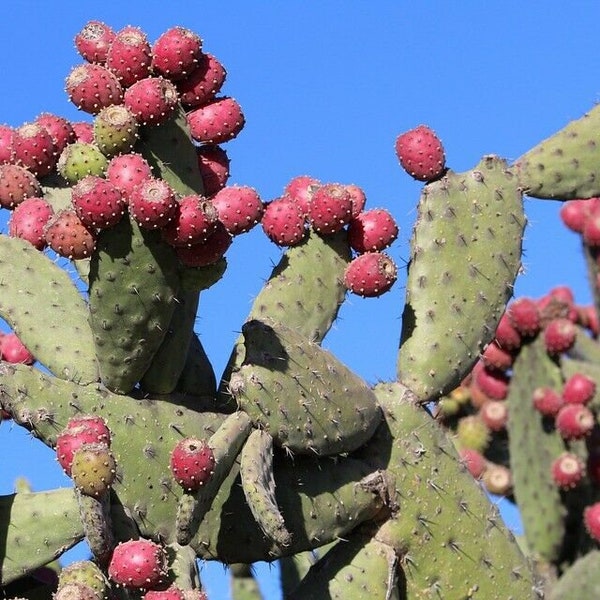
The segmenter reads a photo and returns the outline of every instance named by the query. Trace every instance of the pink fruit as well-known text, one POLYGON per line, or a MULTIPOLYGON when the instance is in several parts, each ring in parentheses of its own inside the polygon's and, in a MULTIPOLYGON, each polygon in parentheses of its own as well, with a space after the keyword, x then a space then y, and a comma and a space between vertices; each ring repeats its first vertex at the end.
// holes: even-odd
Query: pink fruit
POLYGON ((386 209, 370 209, 372 210, 362 212, 356 217, 351 220, 348 229, 348 240, 351 246, 356 252, 361 253, 372 251, 379 251, 383 250, 392 244, 397 237, 399 229, 392 215, 386 209))
POLYGON ((13 145, 14 131, 13 127, 6 125, 0 125, 0 164, 11 163, 14 161, 14 149, 13 145))
POLYGON ((40 197, 42 194, 42 187, 36 176, 23 166, 11 164, 0 164, 0 205, 2 208, 13 209, 27 198, 40 197))
POLYGON ((369 252, 356 257, 347 265, 344 275, 344 284, 349 291, 363 297, 374 297, 379 296, 388 291, 397 279, 397 268, 393 261, 387 254, 378 252, 369 252))
POLYGON ((110 45, 116 34, 112 28, 101 21, 90 20, 75 37, 75 46, 82 57, 89 62, 103 64, 106 60, 107 53, 110 45))
POLYGON ((566 404, 588 404, 594 397, 596 390, 596 384, 594 380, 582 373, 575 373, 565 381, 562 392, 562 396, 566 404))
POLYGON ((168 120, 174 112, 178 102, 178 93, 173 83, 167 79, 160 77, 147 77, 136 82, 127 89, 124 95, 124 103, 141 125, 158 125, 168 120))
POLYGON ((2 360, 14 364, 23 364, 30 365, 34 363, 35 359, 33 355, 26 347, 14 331, 2 336, 1 348, 2 360))
POLYGON ((156 72, 172 80, 181 79, 191 74, 197 67, 201 56, 202 40, 196 33, 184 27, 176 26, 165 31, 156 41, 152 48, 152 66, 156 72))
POLYGON ((578 485, 582 479, 585 471, 585 465, 576 454, 568 452, 564 452, 554 460, 551 466, 551 471, 553 479, 558 486, 564 489, 571 489, 578 485))
POLYGON ((521 335, 517 329, 513 326, 507 313, 505 312, 501 317, 495 333, 495 340, 499 347, 507 351, 511 351, 518 350, 521 345, 521 335))
POLYGON ((46 246, 45 233, 44 235, 45 227, 54 212, 50 204, 42 198, 27 198, 16 207, 11 215, 9 222, 9 234, 13 237, 17 237, 29 241, 33 246, 39 250, 43 250, 46 246))
POLYGON ((240 106, 236 100, 230 97, 215 98, 210 102, 187 113, 187 120, 192 138, 201 143, 219 144, 230 140, 236 137, 245 124, 245 119, 240 106))
POLYGON ((143 181, 152 178, 152 170, 149 164, 142 155, 135 153, 127 153, 113 157, 108 164, 105 173, 107 180, 115 186, 121 193, 124 199, 128 200, 134 188, 143 181))
POLYGON ((123 99, 123 89, 116 75, 104 66, 96 64, 83 64, 76 67, 71 71, 66 80, 66 90, 70 100, 77 108, 91 114, 97 114, 103 107, 121 103, 123 99))
POLYGON ((296 202, 286 197, 282 197, 274 200, 266 204, 261 223, 263 230, 270 240, 280 246, 291 246, 297 244, 302 241, 306 234, 305 219, 304 213, 296 202))
POLYGON ((72 125, 75 135, 76 141, 92 144, 94 140, 93 124, 88 122, 73 122, 72 125))
POLYGON ((310 201, 315 191, 322 185, 320 181, 312 177, 305 175, 294 177, 285 187, 284 195, 295 201, 299 206, 304 215, 308 216, 310 201))
POLYGON ((464 463, 470 473, 475 479, 479 479, 482 475, 486 468, 486 461, 483 455, 476 450, 469 448, 461 448, 458 452, 461 459, 464 463))
POLYGON ((14 133, 13 140, 14 158, 16 163, 22 165, 38 177, 43 177, 52 171, 56 164, 57 158, 56 148, 52 138, 47 129, 40 124, 36 123, 27 123, 16 129, 14 133))
POLYGON ((208 144, 196 147, 199 168, 203 183, 205 196, 210 197, 217 193, 221 189, 225 186, 230 174, 229 169, 230 161, 225 150, 219 146, 214 144, 208 144))
POLYGON ((222 189, 215 194, 211 201, 218 213, 218 218, 225 226, 231 235, 238 235, 248 231, 261 221, 264 211, 264 205, 256 190, 247 186, 229 186, 222 189))
POLYGON ((64 429, 57 437, 56 442, 56 450, 57 460, 67 475, 71 476, 71 469, 75 452, 84 444, 92 444, 103 443, 107 445, 103 440, 104 436, 100 434, 93 428, 89 427, 85 424, 73 425, 64 429))
POLYGON ((482 362, 489 368, 504 371, 509 370, 514 361, 514 355, 500 346, 495 339, 489 344, 486 347, 481 357, 482 362))
POLYGON ((65 427, 66 430, 75 429, 79 427, 84 427, 96 433, 96 437, 95 441, 99 443, 104 443, 110 446, 111 438, 111 433, 105 420, 100 415, 87 414, 83 414, 69 419, 65 427))
POLYGON ((544 416, 551 417, 556 417, 556 416, 565 403, 561 395, 555 390, 546 386, 536 387, 533 393, 532 398, 534 408, 544 416))
POLYGON ((414 178, 421 181, 431 181, 441 176, 445 171, 445 156, 444 149, 440 140, 433 130, 423 124, 398 136, 395 146, 397 156, 402 167, 414 178))
POLYGON ((53 215, 46 225, 45 232, 45 238, 49 247, 61 256, 75 260, 89 257, 95 248, 95 236, 82 222, 73 209, 65 209, 53 215))
POLYGON ((584 525, 591 538, 600 543, 600 501, 586 507, 583 513, 584 525))
POLYGON ((172 219, 162 230, 162 237, 169 244, 173 246, 186 246, 205 242, 217 228, 218 212, 214 206, 202 196, 196 195, 189 195, 181 198, 177 203, 177 208, 172 219))
POLYGON ((595 422, 594 414, 586 406, 579 404, 565 404, 559 411, 556 416, 555 423, 557 429, 562 438, 566 440, 580 439, 587 436, 593 429, 595 422))
POLYGON ((499 400, 488 400, 482 404, 479 410, 479 415, 481 419, 491 431, 495 431, 497 432, 505 430, 508 422, 508 406, 506 402, 499 400))
POLYGON ((175 586, 171 586, 164 590, 150 590, 144 595, 143 600, 187 600, 185 593, 182 590, 175 586))
POLYGON ((510 381, 509 377, 505 372, 486 367, 484 363, 480 360, 473 369, 473 379, 484 394, 492 399, 498 400, 502 400, 506 398, 510 381))
POLYGON ((352 199, 350 194, 343 185, 331 183, 320 186, 313 194, 308 207, 308 218, 313 230, 323 235, 327 235, 335 233, 341 229, 350 222, 352 211, 352 199))
POLYGON ((582 236, 585 243, 590 246, 595 248, 600 246, 600 207, 595 203, 588 211, 583 227, 582 236))
POLYGON ((106 65, 117 77, 123 87, 127 88, 136 82, 149 76, 151 72, 152 53, 150 44, 145 33, 138 27, 127 26, 116 33, 108 49, 106 57, 106 65))
POLYGON ((43 113, 35 119, 35 123, 40 125, 46 129, 51 136, 54 146, 54 152, 58 157, 67 145, 76 141, 76 135, 72 125, 67 119, 50 113, 43 113))
POLYGON ((352 201, 352 218, 357 218, 363 210, 365 206, 366 202, 366 196, 364 190, 358 186, 354 184, 349 184, 345 186, 347 191, 350 193, 352 201))
POLYGON ((176 214, 177 208, 177 199, 174 191, 166 181, 161 179, 152 177, 144 180, 131 191, 129 198, 129 212, 138 225, 145 229, 155 229, 164 227, 167 223, 173 219, 176 214))
POLYGON ((541 326, 541 322, 539 310, 536 301, 526 297, 521 297, 512 302, 507 311, 509 320, 515 329, 523 336, 533 336, 537 334, 541 326))
POLYGON ((89 228, 103 229, 110 228, 120 221, 126 211, 126 203, 123 199, 120 191, 109 181, 98 176, 88 175, 78 181, 72 188, 72 201, 74 209, 84 225, 89 228))
POLYGON ((222 258, 232 243, 232 237, 221 222, 217 221, 216 230, 205 242, 188 246, 176 248, 176 254, 182 264, 188 267, 201 267, 208 266, 215 263, 222 258))
POLYGON ((555 318, 550 321, 544 329, 543 333, 545 346, 550 354, 559 354, 568 350, 572 347, 575 342, 577 334, 577 330, 575 325, 570 319, 564 318, 555 318))
POLYGON ((179 80, 176 84, 179 92, 182 104, 189 108, 195 108, 208 103, 214 98, 221 88, 226 78, 226 71, 222 64, 211 54, 201 54, 199 58, 197 67, 183 79, 179 80))
POLYGON ((582 200, 573 200, 565 202, 562 206, 559 213, 564 225, 569 229, 577 233, 582 233, 589 213, 588 205, 582 200))
POLYGON ((119 543, 114 549, 108 568, 108 573, 111 580, 117 584, 127 588, 140 589, 151 589, 157 587, 167 575, 167 556, 163 547, 147 539, 138 539, 119 543))
POLYGON ((215 465, 215 460, 213 451, 204 440, 193 437, 189 437, 179 441, 172 451, 170 459, 170 468, 174 478, 180 486, 189 491, 198 489, 206 483, 212 476, 215 465))

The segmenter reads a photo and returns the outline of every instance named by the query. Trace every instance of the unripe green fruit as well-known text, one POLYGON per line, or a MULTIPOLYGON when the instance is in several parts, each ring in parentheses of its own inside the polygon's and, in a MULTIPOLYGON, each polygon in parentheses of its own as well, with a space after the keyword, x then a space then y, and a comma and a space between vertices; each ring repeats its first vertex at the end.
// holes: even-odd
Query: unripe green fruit
POLYGON ((58 171, 69 183, 73 184, 88 175, 102 176, 106 168, 108 163, 107 159, 96 145, 80 142, 76 142, 67 146, 61 154, 57 164, 58 171))
POLYGON ((100 443, 95 444, 83 444, 74 454, 71 470, 71 476, 76 486, 81 493, 85 495, 97 497, 105 493, 110 487, 114 481, 115 477, 116 463, 114 456, 106 444, 100 443))

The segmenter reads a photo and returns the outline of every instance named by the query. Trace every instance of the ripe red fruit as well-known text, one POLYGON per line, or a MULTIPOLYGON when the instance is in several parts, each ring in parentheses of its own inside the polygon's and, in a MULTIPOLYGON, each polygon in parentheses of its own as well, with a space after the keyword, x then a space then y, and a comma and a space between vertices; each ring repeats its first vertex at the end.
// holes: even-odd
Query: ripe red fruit
POLYGON ((45 228, 45 238, 49 247, 61 256, 75 260, 85 258, 91 255, 95 248, 95 235, 85 226, 77 215, 74 210, 68 209, 58 212, 50 218, 45 228))
POLYGON ((13 140, 14 158, 15 162, 25 167, 38 177, 43 177, 52 171, 56 164, 57 158, 56 148, 51 135, 45 127, 38 123, 27 123, 18 128, 14 132, 13 140))
POLYGON ((197 490, 207 482, 212 476, 215 465, 215 460, 213 451, 204 440, 193 437, 189 437, 178 442, 172 451, 170 459, 170 468, 173 475, 178 484, 188 491, 197 490))
POLYGON ((66 80, 66 90, 70 101, 81 110, 91 114, 96 114, 104 107, 123 102, 123 89, 115 74, 104 66, 97 64, 83 64, 76 67, 71 71, 66 80))
POLYGON ((230 161, 225 150, 215 144, 208 144, 196 147, 196 151, 198 160, 198 166, 201 174, 205 196, 211 197, 225 186, 230 174, 229 169, 230 161))
POLYGON ((175 193, 171 187, 165 180, 153 177, 144 180, 131 191, 129 199, 129 212, 138 225, 145 229, 155 229, 164 227, 176 215, 177 209, 177 201, 175 193))
POLYGON ((376 297, 381 295, 389 290, 397 279, 397 268, 394 262, 387 254, 378 252, 369 252, 356 257, 347 265, 344 275, 344 284, 349 291, 363 297, 376 297))
POLYGON ((264 206, 260 197, 255 189, 247 186, 228 186, 218 191, 211 200, 218 213, 219 220, 223 223, 231 235, 238 235, 248 231, 261 221, 264 211, 264 206))
POLYGON ((282 246, 290 246, 300 243, 305 236, 306 232, 305 224, 306 222, 304 214, 297 202, 287 197, 283 197, 274 200, 266 204, 261 223, 265 234, 276 244, 282 246))
POLYGON ((90 20, 75 37, 75 46, 82 57, 89 62, 103 64, 106 60, 106 56, 110 45, 116 34, 112 28, 101 21, 90 20))
POLYGON ((187 600, 188 596, 182 590, 175 586, 171 586, 164 590, 150 590, 144 595, 143 600, 187 600))
POLYGON ((217 220, 216 229, 208 238, 205 242, 195 244, 188 246, 175 248, 177 257, 183 265, 190 267, 201 267, 208 266, 217 262, 225 254, 232 242, 232 237, 221 222, 217 220))
POLYGON ((515 329, 523 336, 533 336, 537 334, 541 326, 541 322, 539 310, 536 301, 526 297, 521 297, 511 303, 507 310, 508 318, 515 329))
POLYGON ((494 369, 502 371, 507 371, 512 365, 514 361, 514 355, 500 346, 496 339, 487 345, 482 354, 481 360, 485 365, 491 369, 494 369))
POLYGON ((23 364, 30 365, 34 363, 35 359, 33 355, 26 347, 14 331, 2 336, 1 347, 1 354, 4 361, 15 364, 23 364))
POLYGON ((507 313, 505 311, 500 319, 495 334, 495 340, 499 347, 507 351, 511 351, 518 350, 521 345, 521 335, 514 326, 513 326, 507 313))
POLYGON ((159 36, 152 48, 152 66, 156 72, 172 80, 178 80, 192 73, 198 65, 202 48, 202 40, 195 32, 183 27, 177 26, 169 29, 159 36))
POLYGON ((595 422, 594 414, 586 406, 579 404, 565 404, 558 412, 555 419, 555 424, 558 431, 562 438, 566 440, 580 439, 588 435, 593 429, 595 422))
POLYGON ((431 181, 441 176, 445 171, 445 156, 444 149, 440 140, 433 130, 423 124, 398 136, 395 146, 397 156, 402 167, 414 178, 421 181, 431 181))
POLYGON ((541 386, 534 390, 532 397, 534 408, 544 416, 555 417, 565 403, 561 395, 555 390, 549 387, 541 386))
POLYGON ((584 200, 577 200, 579 199, 564 202, 559 212, 560 217, 566 227, 577 233, 582 233, 589 213, 589 204, 584 200))
POLYGON ((139 589, 151 589, 158 586, 167 574, 167 556, 163 547, 147 539, 138 539, 119 543, 114 549, 108 568, 108 573, 113 582, 126 588, 139 589))
POLYGON ((460 457, 471 474, 475 479, 479 479, 483 474, 487 465, 484 456, 479 452, 470 448, 460 448, 458 451, 460 457))
POLYGON ((576 486, 581 480, 584 474, 585 466, 578 456, 569 452, 564 452, 554 460, 551 466, 551 471, 553 479, 558 486, 564 489, 570 489, 576 486))
POLYGON ((214 206, 202 196, 196 195, 188 195, 180 199, 177 203, 177 208, 171 221, 161 230, 163 239, 172 246, 187 246, 204 242, 216 231, 218 216, 218 212, 214 206))
POLYGON ((42 198, 27 198, 14 208, 9 221, 9 236, 16 237, 29 241, 33 246, 39 250, 43 250, 46 246, 45 234, 44 233, 46 225, 53 214, 53 210, 50 204, 42 198))
POLYGON ((554 318, 546 326, 543 333, 545 346, 550 354, 559 354, 568 350, 572 347, 575 342, 577 334, 577 330, 575 325, 570 319, 564 318, 554 318))
POLYGON ((245 123, 245 118, 238 102, 230 97, 222 97, 214 99, 210 102, 187 113, 187 120, 192 138, 198 142, 205 143, 220 144, 235 138, 242 129, 245 123))
POLYGON ((148 162, 144 159, 142 155, 135 153, 126 153, 113 157, 108 163, 105 173, 106 179, 116 187, 121 193, 125 201, 127 202, 134 188, 143 181, 152 178, 152 170, 148 162))
POLYGON ((593 504, 586 507, 583 514, 585 528, 592 539, 600 543, 600 501, 593 504))
POLYGON ((72 123, 72 126, 75 133, 75 137, 76 141, 85 143, 90 144, 94 143, 94 139, 93 124, 88 122, 81 121, 72 123))
POLYGON ((340 184, 330 183, 318 187, 314 192, 308 206, 308 218, 313 230, 323 235, 333 234, 342 229, 345 225, 349 223, 352 215, 352 198, 346 187, 340 184))
POLYGON ((562 392, 562 396, 566 404, 588 404, 594 397, 596 390, 596 384, 594 380, 582 373, 575 373, 565 381, 562 392))
POLYGON ((492 399, 499 400, 505 399, 508 393, 510 378, 507 374, 499 370, 487 368, 483 362, 479 361, 473 369, 473 379, 484 394, 492 399))
POLYGON ((392 215, 386 209, 372 209, 360 213, 357 217, 353 218, 350 222, 348 230, 348 240, 352 248, 358 253, 362 253, 370 251, 379 251, 383 250, 392 244, 397 237, 399 229, 392 215))
POLYGON ((320 181, 312 177, 305 175, 298 176, 289 181, 284 190, 284 196, 294 200, 299 206, 303 214, 308 216, 309 206, 310 202, 315 191, 322 185, 320 181))
POLYGON ((498 432, 506 429, 506 427, 508 420, 508 406, 506 402, 498 400, 489 400, 483 403, 479 410, 479 415, 482 420, 490 430, 498 432))
POLYGON ((13 146, 14 128, 8 125, 0 125, 0 164, 11 163, 14 159, 14 150, 13 146))
POLYGON ((57 156, 62 152, 67 145, 76 141, 76 135, 72 125, 67 119, 50 113, 43 113, 35 119, 34 123, 42 126, 47 130, 51 137, 54 145, 54 151, 57 156))
POLYGON ((170 81, 161 77, 147 77, 136 82, 125 91, 123 102, 140 124, 144 125, 148 124, 153 125, 161 124, 168 120, 174 112, 178 102, 178 94, 174 84, 170 81))
POLYGON ((75 452, 84 444, 94 444, 101 443, 108 445, 106 441, 106 437, 103 433, 99 433, 95 428, 89 427, 84 423, 81 424, 68 426, 57 436, 56 443, 56 455, 59 463, 67 475, 71 476, 71 469, 75 452))
POLYGON ((27 198, 38 197, 42 196, 42 188, 40 183, 36 177, 25 167, 13 164, 2 164, 0 167, 0 206, 3 208, 13 209, 24 200, 27 198))
POLYGON ((583 228, 582 235, 584 242, 591 247, 596 247, 600 246, 600 207, 598 202, 594 202, 588 209, 583 228))
POLYGON ((226 71, 222 64, 211 54, 205 54, 201 53, 198 59, 198 64, 194 71, 188 74, 185 78, 176 82, 182 104, 189 108, 196 108, 212 101, 221 88, 226 78, 226 71))
POLYGON ((366 203, 366 196, 364 190, 358 186, 354 184, 349 184, 344 187, 350 194, 352 202, 352 219, 356 218, 360 215, 364 208, 366 203))
POLYGON ((103 443, 110 445, 111 439, 111 433, 105 420, 98 415, 86 414, 81 415, 70 418, 65 428, 67 431, 82 426, 95 432, 97 436, 96 442, 103 443))
POLYGON ((89 228, 104 229, 109 228, 117 224, 126 213, 126 204, 120 191, 109 181, 98 176, 88 175, 77 182, 72 189, 72 201, 75 211, 85 226, 89 228))
POLYGON ((106 57, 106 66, 117 76, 123 87, 129 87, 134 83, 150 75, 152 58, 151 47, 146 35, 139 27, 128 26, 116 33, 108 49, 106 57))

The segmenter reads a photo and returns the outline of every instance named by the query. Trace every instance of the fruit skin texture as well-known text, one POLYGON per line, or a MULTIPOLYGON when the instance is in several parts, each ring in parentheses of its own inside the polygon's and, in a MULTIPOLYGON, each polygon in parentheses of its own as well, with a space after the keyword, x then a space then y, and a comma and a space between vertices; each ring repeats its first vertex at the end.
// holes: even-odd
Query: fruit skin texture
POLYGON ((0 167, 0 205, 2 208, 13 209, 24 200, 31 197, 40 197, 42 193, 41 185, 36 176, 23 166, 12 164, 2 164, 0 167))
POLYGON ((51 205, 42 198, 27 198, 14 209, 11 215, 9 222, 9 234, 14 237, 18 237, 27 240, 38 250, 43 250, 46 246, 44 231, 46 224, 54 213, 51 205))
POLYGON ((167 571, 167 556, 163 547, 147 539, 138 539, 119 543, 115 548, 108 567, 108 575, 114 582, 127 588, 138 589, 151 589, 157 587, 166 575, 167 571))
POLYGON ((195 108, 208 103, 214 98, 221 88, 225 81, 226 77, 226 71, 222 64, 211 54, 201 54, 198 61, 198 67, 184 79, 179 80, 176 84, 179 92, 182 104, 189 108, 195 108))
POLYGON ((581 373, 575 373, 565 381, 562 392, 562 396, 566 404, 588 404, 594 397, 596 390, 596 382, 589 377, 581 373))
POLYGON ((441 141, 432 129, 424 125, 420 125, 398 136, 395 145, 396 153, 402 167, 414 178, 421 181, 432 181, 440 177, 445 171, 445 153, 441 141))
POLYGON ((372 251, 382 251, 393 243, 397 237, 399 230, 397 225, 391 214, 386 209, 372 209, 361 213, 350 221, 348 232, 348 239, 351 246, 356 252, 361 253, 372 251))
POLYGON ((128 201, 131 193, 136 186, 143 181, 152 178, 152 170, 148 162, 144 159, 142 155, 135 153, 126 153, 113 157, 107 165, 105 173, 107 180, 111 182, 121 193, 125 201, 128 201))
POLYGON ((565 404, 559 411, 556 416, 555 422, 557 430, 563 439, 567 440, 580 439, 589 435, 593 428, 595 421, 593 413, 586 407, 580 404, 565 404))
POLYGON ((107 166, 108 160, 102 153, 98 147, 91 143, 77 141, 75 143, 68 145, 60 155, 57 165, 60 174, 71 184, 75 183, 87 175, 102 175, 107 166))
POLYGON ((170 118, 174 111, 178 101, 178 93, 173 83, 161 77, 147 77, 136 82, 125 91, 123 102, 140 124, 145 125, 149 124, 158 125, 163 123, 170 118))
POLYGON ((205 105, 195 109, 187 113, 187 120, 192 138, 198 142, 205 143, 220 144, 235 138, 242 129, 245 123, 245 118, 240 106, 236 100, 230 97, 220 97, 205 105))
POLYGON ((533 336, 537 334, 541 326, 541 322, 539 310, 536 302, 530 298, 524 297, 520 297, 510 304, 507 311, 509 320, 515 329, 523 336, 533 336))
POLYGON ((108 49, 106 59, 106 65, 117 77, 124 87, 129 87, 134 83, 150 75, 152 56, 151 47, 145 33, 138 27, 127 26, 116 33, 108 49))
POLYGON ((576 487, 583 477, 585 470, 585 465, 575 453, 565 452, 554 460, 551 466, 552 475, 553 479, 558 486, 564 489, 570 489, 576 487))
POLYGON ((80 492, 89 496, 98 497, 106 493, 114 481, 116 470, 116 460, 106 443, 84 443, 74 452, 71 467, 71 476, 75 485, 80 492))
POLYGON ((483 474, 486 468, 486 461, 483 455, 476 450, 469 448, 462 448, 458 450, 460 457, 471 474, 475 479, 479 479, 483 474))
POLYGON ((195 70, 201 57, 202 41, 200 37, 192 31, 183 27, 177 26, 169 29, 160 35, 152 47, 152 66, 156 72, 172 80, 177 80, 185 77, 195 70))
POLYGON ((575 325, 570 319, 564 318, 557 318, 551 320, 545 328, 543 333, 544 337, 544 341, 547 349, 550 354, 559 354, 568 350, 572 347, 575 342, 577 334, 577 330, 575 325))
POLYGON ((181 487, 188 491, 196 490, 203 486, 211 477, 213 473, 215 465, 215 460, 213 451, 204 440, 193 437, 182 439, 172 450, 170 461, 170 468, 174 478, 181 487))
POLYGON ((0 124, 0 164, 12 163, 14 160, 14 150, 13 146, 14 128, 8 125, 0 124))
POLYGON ((131 192, 129 199, 129 212, 139 226, 145 229, 155 229, 164 227, 175 216, 177 209, 177 202, 175 193, 169 184, 164 180, 157 178, 150 178, 143 181, 131 192))
POLYGON ((103 64, 106 60, 108 49, 116 34, 112 28, 103 22, 95 20, 91 20, 81 29, 75 37, 75 46, 82 57, 89 62, 103 64))
POLYGON ((264 207, 263 203, 255 189, 247 186, 229 186, 222 189, 215 194, 211 200, 218 213, 219 219, 225 226, 231 235, 238 235, 248 231, 261 221, 264 211, 264 207))
POLYGON ((78 181, 72 188, 72 201, 76 212, 84 225, 89 228, 105 229, 116 225, 126 213, 126 204, 119 190, 107 180, 97 176, 89 175, 78 181))
POLYGON ((175 586, 171 586, 164 590, 151 590, 147 592, 144 596, 144 600, 186 600, 185 592, 175 586))
POLYGON ((121 103, 123 99, 123 89, 116 75, 104 66, 96 64, 83 64, 76 67, 71 71, 66 80, 66 90, 70 101, 79 109, 91 114, 97 114, 103 107, 121 103))
POLYGON ((283 197, 274 200, 267 204, 264 211, 261 222, 263 230, 270 240, 280 246, 290 246, 300 243, 306 234, 305 216, 297 202, 287 197, 283 197))
POLYGON ((53 216, 48 222, 45 229, 45 238, 48 246, 61 256, 75 260, 85 258, 91 255, 95 247, 95 238, 93 234, 83 223, 74 210, 68 209, 60 211, 53 216))
POLYGON ((588 533, 595 541, 600 542, 600 502, 597 502, 585 508, 583 514, 585 527, 588 533))
POLYGON ((172 219, 162 230, 162 238, 172 246, 188 246, 193 244, 205 242, 217 228, 218 213, 215 207, 202 196, 190 195, 180 199, 177 204, 177 208, 172 219))
POLYGON ((76 138, 75 132, 71 123, 66 119, 50 113, 43 113, 36 118, 35 123, 40 125, 46 129, 50 135, 53 141, 55 154, 59 155, 67 145, 74 142, 76 138))
POLYGON ((217 262, 225 254, 232 242, 232 237, 221 222, 217 220, 216 229, 205 242, 182 247, 175 247, 177 257, 183 265, 190 267, 202 267, 211 265, 217 262))
POLYGON ((349 291, 360 296, 367 297, 376 297, 381 295, 389 290, 397 279, 397 268, 393 261, 387 254, 378 252, 369 252, 356 257, 347 265, 344 275, 344 283, 349 291))
POLYGON ((75 452, 85 444, 103 444, 108 446, 105 436, 95 429, 84 424, 67 426, 57 437, 56 442, 56 455, 59 463, 67 475, 70 476, 75 452))
POLYGON ((542 386, 537 388, 533 392, 532 399, 534 408, 544 416, 555 418, 556 416, 565 403, 561 395, 555 390, 549 387, 542 386))
POLYGON ((14 133, 13 144, 15 161, 29 170, 38 177, 42 177, 50 173, 56 164, 56 148, 51 135, 45 127, 38 123, 28 123, 16 129, 14 133))
POLYGON ((342 229, 350 221, 352 214, 352 198, 345 186, 338 184, 326 184, 321 186, 314 192, 308 207, 308 218, 313 229, 323 235, 331 235, 342 229))
POLYGON ((10 363, 17 364, 15 363, 30 365, 34 363, 35 359, 33 355, 26 347, 14 332, 10 332, 2 337, 0 345, 1 350, 2 360, 10 363))

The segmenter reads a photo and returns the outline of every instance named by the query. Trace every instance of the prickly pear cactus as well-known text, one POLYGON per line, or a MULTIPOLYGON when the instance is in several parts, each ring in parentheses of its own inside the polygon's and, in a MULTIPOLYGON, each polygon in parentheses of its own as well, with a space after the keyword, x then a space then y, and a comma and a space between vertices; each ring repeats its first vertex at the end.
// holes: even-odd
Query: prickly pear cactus
MULTIPOLYGON (((437 134, 423 126, 400 137, 396 146, 400 164, 423 185, 411 238, 406 293, 399 339, 397 380, 371 386, 322 346, 348 294, 377 297, 393 287, 398 269, 387 252, 399 227, 364 209, 364 194, 356 185, 324 184, 308 177, 294 178, 285 189, 285 202, 248 202, 255 190, 227 184, 229 162, 221 145, 237 137, 246 122, 240 104, 220 94, 225 72, 216 58, 203 53, 198 35, 180 26, 167 30, 152 47, 141 29, 116 33, 106 24, 90 21, 76 37, 76 46, 85 61, 66 78, 70 101, 95 119, 88 136, 61 117, 46 115, 44 123, 16 128, 13 157, 0 167, 0 206, 11 211, 9 232, 0 236, 0 315, 11 331, 1 338, 0 413, 52 449, 74 485, 44 493, 24 489, 0 498, 0 584, 5 597, 18 585, 33 597, 137 598, 149 590, 168 589, 184 598, 204 598, 197 559, 230 564, 234 598, 260 598, 251 563, 280 560, 285 598, 397 599, 456 598, 533 598, 543 590, 555 597, 572 584, 571 565, 583 590, 598 587, 583 571, 598 558, 592 550, 600 537, 597 397, 593 383, 599 372, 597 305, 584 312, 562 293, 524 308, 507 308, 520 265, 524 226, 523 195, 564 199, 599 195, 593 155, 585 153, 597 115, 594 110, 512 164, 491 154, 464 173, 452 172, 437 134), (223 374, 216 374, 195 325, 205 295, 228 273, 226 252, 236 239, 257 224, 282 249, 281 258, 255 299, 223 374), (518 544, 483 491, 483 487, 517 501, 523 514, 526 542, 518 544), (64 569, 41 591, 30 586, 40 569, 55 569, 57 557, 85 538, 91 558, 64 569), (539 399, 542 389, 563 386, 552 410, 539 399), (119 69, 94 59, 105 44, 118 59, 119 69), (126 63, 137 51, 151 60, 126 63), (223 159, 207 164, 206 149, 223 159), (587 376, 586 382, 566 383, 576 374, 587 376), (136 48, 123 52, 123 37, 136 48)), ((597 299, 598 242, 580 226, 597 299)), ((588 200, 581 213, 592 220, 594 204, 588 200)))

